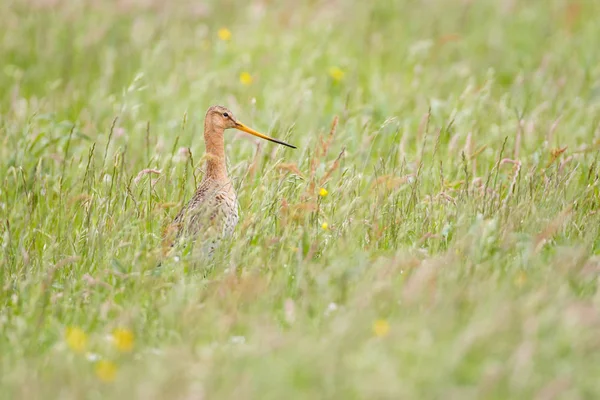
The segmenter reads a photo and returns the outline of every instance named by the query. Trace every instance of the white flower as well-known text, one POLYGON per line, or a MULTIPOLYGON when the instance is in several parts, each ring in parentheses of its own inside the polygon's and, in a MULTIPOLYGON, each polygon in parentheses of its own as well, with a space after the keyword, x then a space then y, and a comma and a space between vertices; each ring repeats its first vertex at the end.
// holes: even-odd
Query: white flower
POLYGON ((232 338, 231 336, 230 342, 233 344, 245 344, 246 339, 245 338, 244 336, 233 336, 232 338))
POLYGON ((331 302, 327 307, 327 308, 324 313, 326 317, 327 316, 336 311, 338 308, 337 304, 333 302, 331 302))

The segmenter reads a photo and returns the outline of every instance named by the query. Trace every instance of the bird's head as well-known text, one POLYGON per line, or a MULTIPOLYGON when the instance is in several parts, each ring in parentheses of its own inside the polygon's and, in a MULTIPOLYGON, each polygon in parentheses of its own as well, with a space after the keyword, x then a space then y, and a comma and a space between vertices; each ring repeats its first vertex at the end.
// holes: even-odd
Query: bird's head
POLYGON ((291 145, 258 132, 250 128, 237 120, 231 111, 225 107, 221 106, 213 106, 208 109, 206 116, 206 123, 219 130, 222 130, 234 128, 263 139, 267 140, 292 148, 296 148, 296 146, 291 145))

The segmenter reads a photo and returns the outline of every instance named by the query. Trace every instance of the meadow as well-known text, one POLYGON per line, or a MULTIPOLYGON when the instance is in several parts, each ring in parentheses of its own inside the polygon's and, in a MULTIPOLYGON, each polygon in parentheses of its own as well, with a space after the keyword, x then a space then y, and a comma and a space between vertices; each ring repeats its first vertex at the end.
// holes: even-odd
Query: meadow
POLYGON ((0 398, 283 399, 588 399, 600 397, 600 213, 599 151, 600 147, 600 2, 593 0, 455 0, 307 1, 2 0, 0 10, 0 398), (226 133, 227 162, 239 196, 241 223, 210 261, 185 255, 161 261, 163 231, 203 178, 203 120, 207 107, 216 104, 227 106, 248 126, 298 146, 293 150, 231 130, 226 133))

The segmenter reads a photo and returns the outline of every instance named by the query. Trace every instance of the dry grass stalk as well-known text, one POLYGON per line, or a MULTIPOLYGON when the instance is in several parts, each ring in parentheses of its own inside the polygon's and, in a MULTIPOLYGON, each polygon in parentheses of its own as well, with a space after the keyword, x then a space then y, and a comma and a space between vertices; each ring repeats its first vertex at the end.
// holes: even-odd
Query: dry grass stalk
POLYGON ((262 144, 261 142, 257 142, 257 149, 255 153, 251 163, 248 169, 247 177, 248 175, 252 180, 255 176, 259 161, 259 157, 261 153, 262 148, 262 144))
POLYGON ((134 183, 139 183, 139 182, 145 175, 150 174, 160 175, 162 172, 161 170, 151 169, 144 169, 138 173, 134 179, 134 183))
POLYGON ((562 154, 566 151, 568 146, 566 146, 562 148, 553 149, 551 152, 550 159, 546 166, 546 168, 549 168, 562 154))
POLYGON ((303 178, 304 178, 304 176, 295 163, 283 163, 276 166, 277 170, 283 171, 287 171, 292 173, 303 178))
MULTIPOLYGON (((318 162, 327 155, 338 125, 338 118, 336 115, 332 122, 329 134, 327 140, 323 140, 320 136, 319 143, 316 147, 311 160, 310 167, 309 186, 308 186, 306 195, 310 197, 315 196, 316 183, 315 176, 318 162)), ((335 170, 340 158, 344 151, 343 149, 338 158, 330 168, 328 172, 335 170)), ((321 179, 321 183, 325 180, 321 179)))
POLYGON ((389 175, 385 175, 378 178, 371 184, 371 189, 377 188, 382 186, 388 190, 397 188, 403 184, 408 183, 411 178, 414 177, 414 174, 410 174, 400 177, 389 175))
POLYGON ((517 134, 516 134, 514 151, 513 156, 514 159, 518 159, 520 151, 522 135, 523 130, 524 122, 523 120, 519 120, 518 124, 517 134))
POLYGON ((553 237, 564 224, 572 212, 574 206, 570 205, 565 209, 547 225, 545 229, 537 235, 534 241, 534 252, 536 253, 540 251, 543 247, 546 242, 553 237))
POLYGON ((336 159, 328 169, 322 178, 321 177, 320 184, 321 186, 324 185, 331 175, 339 166, 340 160, 344 154, 345 152, 345 148, 343 148, 336 159))
POLYGON ((509 201, 513 193, 516 186, 516 183, 519 176, 522 164, 519 160, 503 159, 500 163, 500 165, 507 163, 513 164, 513 177, 510 183, 509 189, 503 203, 503 208, 507 207, 509 201))

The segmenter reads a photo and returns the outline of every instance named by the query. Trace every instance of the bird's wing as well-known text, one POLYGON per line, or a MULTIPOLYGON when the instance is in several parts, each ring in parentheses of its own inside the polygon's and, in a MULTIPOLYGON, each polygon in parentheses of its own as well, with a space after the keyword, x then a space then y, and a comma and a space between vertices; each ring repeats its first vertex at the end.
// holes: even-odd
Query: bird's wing
POLYGON ((205 236, 216 236, 220 235, 226 216, 222 205, 227 204, 228 198, 222 187, 213 185, 208 182, 204 182, 198 188, 192 198, 180 211, 169 226, 167 226, 163 239, 163 248, 167 247, 171 247, 184 235, 194 238, 202 231, 205 236))

